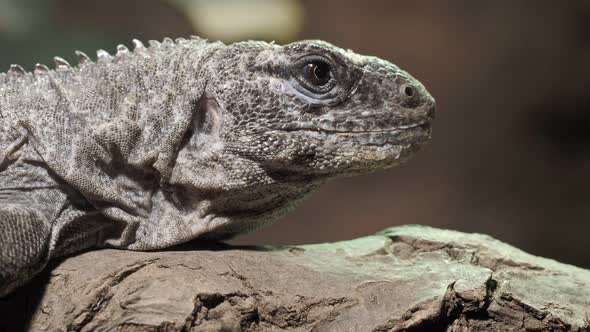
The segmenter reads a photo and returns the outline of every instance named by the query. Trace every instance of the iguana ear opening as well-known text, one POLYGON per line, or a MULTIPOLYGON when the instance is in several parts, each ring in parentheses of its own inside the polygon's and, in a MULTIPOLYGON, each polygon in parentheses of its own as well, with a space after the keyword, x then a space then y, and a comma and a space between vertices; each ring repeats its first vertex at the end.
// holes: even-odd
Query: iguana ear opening
POLYGON ((186 147, 193 148, 203 148, 212 143, 219 140, 222 122, 222 114, 221 109, 218 103, 214 98, 207 96, 203 96, 196 104, 191 124, 185 135, 181 148, 182 149, 186 147))
POLYGON ((210 136, 219 134, 221 126, 221 112, 219 104, 214 98, 205 96, 197 103, 197 109, 194 115, 191 129, 196 133, 210 136))

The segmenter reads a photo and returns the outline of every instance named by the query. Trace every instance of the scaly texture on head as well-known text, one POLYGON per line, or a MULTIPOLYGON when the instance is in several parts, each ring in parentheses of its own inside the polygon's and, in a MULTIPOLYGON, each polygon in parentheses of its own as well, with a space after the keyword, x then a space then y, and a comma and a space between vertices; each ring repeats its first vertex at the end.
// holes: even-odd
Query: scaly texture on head
POLYGON ((288 211, 326 179, 342 175, 361 174, 393 166, 403 161, 428 140, 435 107, 434 100, 417 80, 391 63, 374 57, 359 55, 321 41, 302 41, 283 46, 253 41, 232 44, 208 43, 199 39, 173 41, 167 38, 163 43, 153 42, 146 48, 138 41, 133 52, 120 45, 115 56, 99 50, 96 64, 80 53, 81 65, 74 69, 58 57, 55 72, 39 64, 33 75, 24 73, 20 67, 13 67, 8 75, 0 77, 0 149, 0 174, 18 160, 24 145, 49 173, 60 186, 68 186, 70 202, 73 196, 85 204, 69 207, 71 214, 62 213, 52 222, 54 242, 57 247, 73 217, 97 212, 113 222, 108 231, 103 229, 98 243, 141 250, 165 247, 197 237, 223 238, 272 222, 288 211))

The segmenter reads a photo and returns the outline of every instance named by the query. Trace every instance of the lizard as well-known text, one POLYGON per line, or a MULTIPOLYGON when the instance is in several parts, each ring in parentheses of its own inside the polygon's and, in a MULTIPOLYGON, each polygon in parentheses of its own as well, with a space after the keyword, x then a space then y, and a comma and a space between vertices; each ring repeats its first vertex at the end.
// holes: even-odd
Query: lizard
POLYGON ((369 173, 404 162, 430 140, 436 101, 418 80, 394 64, 378 57, 361 55, 320 40, 303 40, 284 45, 260 41, 246 41, 227 44, 194 37, 149 41, 148 47, 135 38, 133 50, 119 44, 115 55, 99 49, 95 61, 77 50, 78 64, 74 66, 56 56, 54 70, 38 63, 30 73, 17 64, 0 75, 0 297, 7 295, 42 271, 50 259, 90 249, 108 247, 135 250, 155 250, 198 239, 223 240, 280 219, 329 178, 369 173))

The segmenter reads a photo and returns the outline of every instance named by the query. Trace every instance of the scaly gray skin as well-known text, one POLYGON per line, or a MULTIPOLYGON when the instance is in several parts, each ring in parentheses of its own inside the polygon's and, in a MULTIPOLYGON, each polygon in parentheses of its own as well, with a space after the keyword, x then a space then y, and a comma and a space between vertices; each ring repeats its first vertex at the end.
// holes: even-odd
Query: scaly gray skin
POLYGON ((55 71, 39 64, 33 73, 25 73, 18 65, 0 76, 0 296, 6 294, 38 273, 51 258, 88 248, 109 246, 134 250, 159 249, 198 238, 223 239, 267 224, 282 216, 326 180, 335 176, 365 173, 399 164, 430 138, 429 124, 434 114, 434 100, 420 83, 394 65, 378 58, 358 55, 321 41, 301 41, 284 46, 252 41, 226 45, 194 38, 151 42, 147 49, 136 39, 133 53, 120 44, 116 56, 98 50, 96 64, 79 51, 80 64, 76 69, 57 57, 55 71))

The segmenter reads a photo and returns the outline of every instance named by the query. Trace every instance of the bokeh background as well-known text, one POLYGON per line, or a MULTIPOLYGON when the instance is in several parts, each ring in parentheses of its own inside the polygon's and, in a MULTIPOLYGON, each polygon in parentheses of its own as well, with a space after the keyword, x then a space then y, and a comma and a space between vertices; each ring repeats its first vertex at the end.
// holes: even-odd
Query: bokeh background
POLYGON ((419 78, 438 100, 438 111, 431 144, 408 163, 390 170, 360 177, 335 180, 322 188, 295 212, 280 222, 232 241, 241 244, 296 244, 341 240, 371 234, 387 227, 404 224, 420 224, 471 232, 486 233, 531 253, 590 268, 590 1, 502 0, 416 0, 412 1, 382 0, 363 1, 337 0, 0 0, 0 70, 7 70, 12 62, 31 70, 36 62, 50 64, 56 54, 74 62, 73 51, 78 49, 90 54, 101 48, 113 52, 119 42, 129 45, 133 37, 144 40, 195 35, 229 42, 246 39, 274 40, 279 43, 312 38, 324 39, 342 47, 390 60, 419 78))

